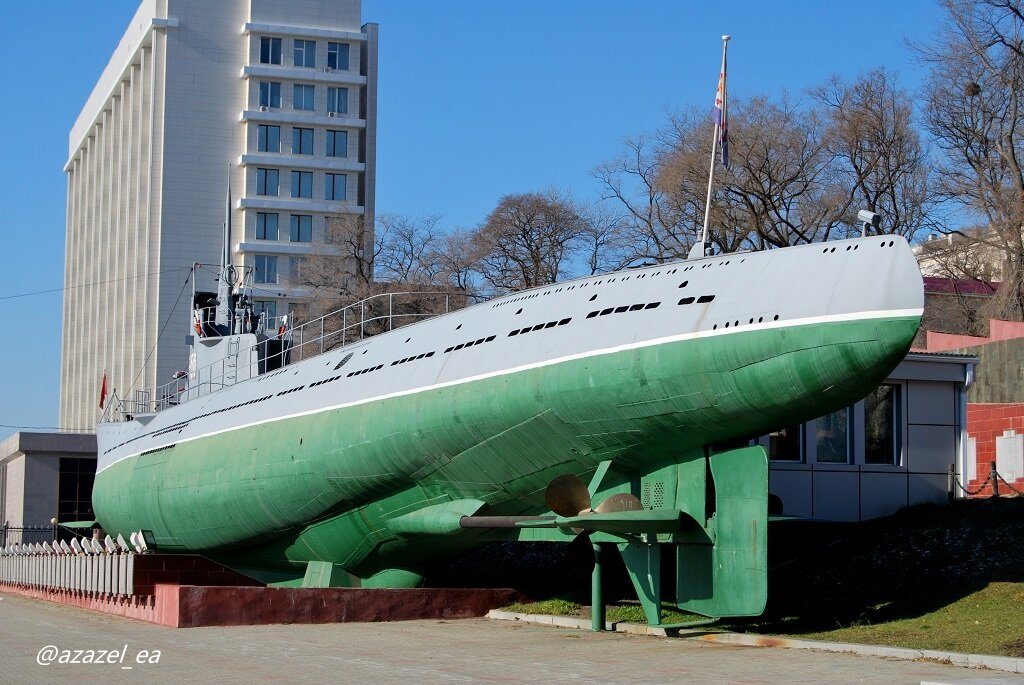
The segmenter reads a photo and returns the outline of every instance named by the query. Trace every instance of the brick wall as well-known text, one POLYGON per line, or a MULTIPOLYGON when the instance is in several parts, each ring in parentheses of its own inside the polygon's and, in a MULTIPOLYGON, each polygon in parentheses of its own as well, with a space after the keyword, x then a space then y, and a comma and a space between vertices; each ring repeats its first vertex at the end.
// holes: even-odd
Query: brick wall
MULTIPOLYGON (((969 403, 967 414, 967 431, 969 440, 973 439, 974 459, 976 466, 975 477, 964 483, 969 490, 974 491, 988 478, 992 462, 997 462, 997 469, 1015 489, 1024 491, 1024 473, 1014 473, 1010 465, 1014 463, 1011 446, 1005 439, 1016 437, 1006 432, 1011 431, 1024 442, 1024 403, 969 403), (997 443, 1002 437, 1004 446, 1001 451, 997 451, 997 443)), ((974 497, 986 497, 992 494, 992 484, 987 484, 974 497)), ((1000 495, 1015 494, 1005 484, 1000 483, 999 489, 1000 495)), ((968 448, 968 460, 972 453, 968 448)))

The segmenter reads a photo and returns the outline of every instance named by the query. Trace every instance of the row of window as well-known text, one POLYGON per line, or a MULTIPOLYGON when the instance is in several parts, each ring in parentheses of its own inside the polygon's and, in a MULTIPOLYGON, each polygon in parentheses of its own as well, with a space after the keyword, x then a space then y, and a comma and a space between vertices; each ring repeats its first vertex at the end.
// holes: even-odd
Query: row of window
MULTIPOLYGON (((256 254, 254 258, 255 271, 254 282, 260 284, 274 284, 279 283, 280 278, 278 269, 279 259, 277 255, 256 254)), ((294 284, 301 282, 306 268, 306 257, 287 257, 288 271, 288 281, 294 284)), ((270 314, 271 317, 276 316, 276 314, 270 314)))
MULTIPOLYGON (((813 433, 803 424, 782 429, 767 435, 767 446, 770 460, 800 462, 805 461, 810 440, 814 441, 816 463, 849 464, 854 463, 853 434, 853 407, 847 407, 815 420, 813 433)), ((864 463, 868 465, 899 465, 902 440, 901 422, 899 418, 900 385, 883 384, 870 393, 864 400, 864 463)))
MULTIPOLYGON (((255 236, 257 240, 279 241, 279 213, 258 212, 256 218, 256 225, 255 236)), ((290 242, 312 242, 312 215, 299 215, 293 214, 289 216, 290 222, 289 238, 290 242)))
MULTIPOLYGON (((271 168, 258 168, 256 194, 260 196, 280 196, 280 170, 271 168)), ((327 173, 324 176, 324 199, 330 201, 347 201, 347 174, 327 173)), ((291 171, 291 197, 311 199, 313 195, 313 171, 291 171)))
MULTIPOLYGON (((263 152, 281 153, 281 127, 277 125, 266 125, 260 124, 258 128, 257 137, 257 151, 263 152)), ((297 155, 314 155, 314 128, 292 127, 292 136, 291 153, 297 155)), ((348 131, 326 130, 324 153, 327 157, 348 157, 348 131)))
MULTIPOLYGON (((259 105, 265 108, 280 109, 282 105, 282 83, 275 81, 259 81, 259 105)), ((315 86, 311 84, 301 84, 295 83, 292 88, 292 109, 299 111, 315 111, 315 86)), ((326 88, 327 93, 326 110, 327 114, 347 114, 349 110, 349 89, 345 87, 330 86, 326 88)))
MULTIPOLYGON (((299 39, 292 39, 292 60, 291 65, 296 67, 313 68, 317 66, 316 61, 317 45, 315 40, 299 39)), ((260 55, 259 60, 261 64, 283 65, 283 39, 276 37, 260 37, 260 55)), ((350 47, 349 43, 327 42, 327 68, 334 70, 350 70, 350 47)))

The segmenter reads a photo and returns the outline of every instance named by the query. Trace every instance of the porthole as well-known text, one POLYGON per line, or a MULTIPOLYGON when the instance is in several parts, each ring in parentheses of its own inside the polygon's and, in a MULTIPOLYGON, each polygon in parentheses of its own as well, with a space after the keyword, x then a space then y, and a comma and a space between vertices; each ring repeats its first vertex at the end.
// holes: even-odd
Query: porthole
POLYGON ((779 316, 780 315, 776 314, 773 320, 775 320, 775 321, 779 320, 779 316))
POLYGON ((688 281, 684 281, 678 285, 679 288, 683 288, 687 286, 688 285, 688 281))
POLYGON ((596 300, 597 296, 595 293, 590 299, 589 297, 589 301, 593 301, 596 300))

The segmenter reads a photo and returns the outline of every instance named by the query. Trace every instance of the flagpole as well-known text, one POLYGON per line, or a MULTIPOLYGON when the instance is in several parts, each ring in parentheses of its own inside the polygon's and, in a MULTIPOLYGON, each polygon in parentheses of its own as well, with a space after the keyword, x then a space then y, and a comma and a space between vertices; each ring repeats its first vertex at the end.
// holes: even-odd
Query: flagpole
MULTIPOLYGON (((708 237, 708 230, 715 165, 715 158, 717 151, 717 145, 720 133, 719 124, 716 119, 714 129, 714 133, 709 173, 709 177, 705 208, 705 212, 701 238, 702 256, 705 254, 708 237)), ((725 83, 724 83, 726 63, 726 54, 728 42, 731 37, 728 35, 722 35, 723 45, 721 75, 722 83, 724 89, 725 83)), ((725 93, 723 91, 723 107, 726 106, 724 100, 725 93)))

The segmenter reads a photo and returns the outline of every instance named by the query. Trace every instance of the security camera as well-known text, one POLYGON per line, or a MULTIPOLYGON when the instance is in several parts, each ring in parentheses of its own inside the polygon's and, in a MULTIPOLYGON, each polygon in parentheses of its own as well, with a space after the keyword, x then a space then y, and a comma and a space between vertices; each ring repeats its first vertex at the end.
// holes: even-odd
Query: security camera
POLYGON ((869 225, 875 228, 879 228, 882 217, 880 214, 867 210, 860 210, 858 213, 858 221, 866 226, 869 225))
POLYGON ((882 217, 880 214, 867 210, 860 210, 857 216, 862 225, 862 237, 866 236, 869 226, 877 229, 880 225, 882 217))

